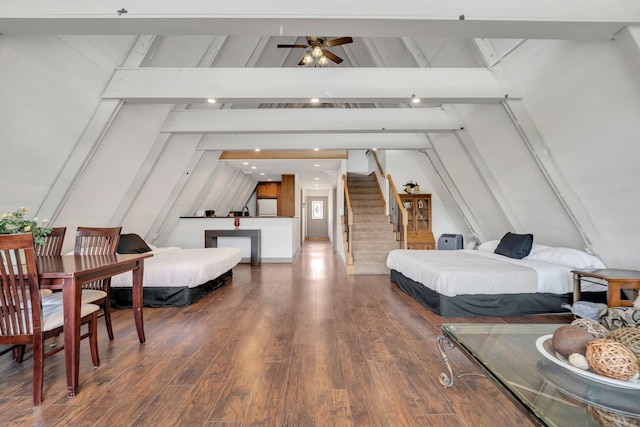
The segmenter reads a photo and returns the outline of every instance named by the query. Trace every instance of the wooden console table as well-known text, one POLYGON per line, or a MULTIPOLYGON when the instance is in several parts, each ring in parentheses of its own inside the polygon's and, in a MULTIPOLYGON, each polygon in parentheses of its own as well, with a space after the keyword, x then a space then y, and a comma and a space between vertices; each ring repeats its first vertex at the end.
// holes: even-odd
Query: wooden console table
POLYGON ((598 269, 596 270, 572 270, 574 282, 574 302, 580 299, 580 280, 591 281, 585 278, 602 280, 607 282, 607 307, 632 306, 634 301, 621 300, 621 289, 629 289, 634 291, 634 299, 637 298, 640 287, 640 271, 619 269, 598 269))
POLYGON ((257 229, 253 230, 252 229, 232 230, 226 229, 228 230, 205 230, 204 240, 205 240, 204 244, 205 248, 210 247, 217 247, 217 237, 249 237, 251 244, 251 265, 256 266, 260 264, 261 260, 260 250, 261 246, 261 230, 257 229))

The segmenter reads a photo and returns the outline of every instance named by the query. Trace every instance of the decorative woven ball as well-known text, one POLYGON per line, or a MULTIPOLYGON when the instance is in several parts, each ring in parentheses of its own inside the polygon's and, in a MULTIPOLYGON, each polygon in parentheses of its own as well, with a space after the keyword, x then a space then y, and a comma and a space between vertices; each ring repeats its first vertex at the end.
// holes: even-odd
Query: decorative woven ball
POLYGON ((565 325, 557 329, 554 333, 552 339, 552 344, 556 352, 566 358, 573 353, 578 353, 584 355, 586 351, 586 344, 596 338, 580 326, 565 325))
POLYGON ((587 413, 592 416, 598 423, 600 425, 604 427, 634 427, 638 426, 638 419, 629 417, 610 411, 590 405, 587 405, 587 413))
POLYGON ((591 319, 584 318, 580 318, 573 321, 570 325, 580 327, 584 329, 592 335, 595 339, 604 338, 608 336, 609 332, 604 326, 597 322, 591 319))
POLYGON ((614 340, 622 344, 632 351, 640 362, 640 329, 632 327, 621 327, 611 332, 609 338, 614 340))
POLYGON ((598 339, 588 343, 585 356, 592 370, 596 373, 603 376, 624 381, 631 379, 638 373, 638 362, 634 353, 622 344, 611 339, 598 339))

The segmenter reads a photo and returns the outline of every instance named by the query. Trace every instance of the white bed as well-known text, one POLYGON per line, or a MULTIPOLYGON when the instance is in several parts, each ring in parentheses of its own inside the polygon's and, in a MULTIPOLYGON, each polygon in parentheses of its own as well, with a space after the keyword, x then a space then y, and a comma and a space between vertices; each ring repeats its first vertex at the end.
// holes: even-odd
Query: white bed
MULTIPOLYGON (((387 259, 387 265, 391 271, 391 281, 432 311, 447 317, 456 316, 516 315, 525 314, 562 312, 561 304, 572 303, 573 280, 572 269, 585 268, 585 259, 591 268, 605 268, 600 260, 585 253, 567 248, 551 248, 538 245, 531 255, 522 259, 515 259, 493 253, 494 242, 479 250, 440 250, 436 251, 416 250, 392 250, 387 259)), ((605 296, 606 286, 583 282, 581 286, 583 297, 598 300, 605 296)))
MULTIPOLYGON (((232 268, 238 264, 242 257, 242 250, 235 248, 218 248, 184 249, 176 247, 155 247, 150 245, 153 256, 145 260, 143 282, 143 302, 145 306, 177 306, 188 305, 222 285, 232 274, 232 268)), ((118 307, 131 307, 131 290, 132 273, 125 273, 112 277, 111 281, 112 295, 112 303, 118 307)))

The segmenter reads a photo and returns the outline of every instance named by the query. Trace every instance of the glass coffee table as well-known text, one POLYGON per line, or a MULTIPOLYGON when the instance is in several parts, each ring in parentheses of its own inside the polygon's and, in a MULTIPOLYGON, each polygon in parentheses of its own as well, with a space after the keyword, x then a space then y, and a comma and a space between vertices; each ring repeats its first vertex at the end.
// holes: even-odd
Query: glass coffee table
POLYGON ((482 368, 485 375, 493 379, 515 402, 524 407, 532 419, 545 426, 640 426, 640 386, 622 387, 589 379, 577 374, 544 356, 536 346, 536 341, 541 337, 553 333, 562 324, 442 324, 442 335, 436 340, 448 371, 440 373, 439 380, 446 387, 454 386, 456 380, 467 375, 480 375, 476 373, 463 373, 456 375, 446 353, 456 347, 482 368))

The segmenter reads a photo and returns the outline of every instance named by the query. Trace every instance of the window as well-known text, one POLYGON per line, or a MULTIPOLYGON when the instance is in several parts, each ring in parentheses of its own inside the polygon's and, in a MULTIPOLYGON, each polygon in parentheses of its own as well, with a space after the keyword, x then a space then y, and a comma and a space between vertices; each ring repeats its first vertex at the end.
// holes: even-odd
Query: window
POLYGON ((323 218, 323 201, 319 200, 321 201, 312 201, 312 220, 322 220, 323 218))

